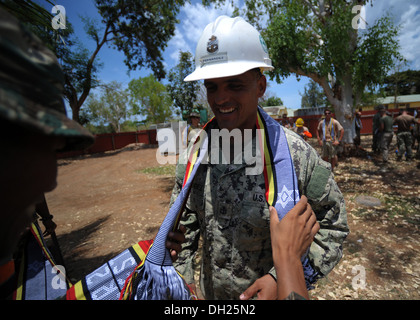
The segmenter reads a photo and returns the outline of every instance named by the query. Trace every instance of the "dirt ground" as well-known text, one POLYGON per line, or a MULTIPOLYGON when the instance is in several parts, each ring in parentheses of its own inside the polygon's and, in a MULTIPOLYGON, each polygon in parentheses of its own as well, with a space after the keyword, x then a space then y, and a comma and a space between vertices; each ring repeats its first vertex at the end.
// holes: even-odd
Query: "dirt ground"
MULTIPOLYGON (((312 299, 420 299, 420 245, 419 241, 420 211, 420 160, 397 162, 392 158, 390 165, 384 168, 370 151, 370 135, 362 138, 362 146, 366 150, 359 156, 339 160, 339 166, 335 172, 336 180, 345 196, 350 234, 344 244, 344 256, 334 270, 325 278, 320 280, 310 292, 312 299), (376 199, 380 204, 371 203, 376 199)), ((156 233, 167 212, 174 179, 171 173, 160 174, 148 173, 144 169, 160 166, 156 160, 157 148, 148 148, 141 145, 131 145, 120 150, 68 159, 59 160, 58 187, 46 196, 49 208, 58 226, 56 232, 64 258, 67 274, 71 280, 75 282, 139 240, 151 239, 156 233)))

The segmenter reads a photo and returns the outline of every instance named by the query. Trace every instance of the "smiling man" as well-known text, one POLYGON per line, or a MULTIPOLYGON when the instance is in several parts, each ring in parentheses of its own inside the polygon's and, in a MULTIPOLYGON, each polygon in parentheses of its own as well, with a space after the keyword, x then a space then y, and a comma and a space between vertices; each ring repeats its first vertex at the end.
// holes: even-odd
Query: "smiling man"
POLYGON ((207 99, 217 120, 220 129, 226 129, 230 130, 237 129, 241 130, 254 128, 257 111, 258 99, 264 95, 266 87, 266 78, 262 75, 261 70, 257 68, 236 76, 210 79, 204 80, 204 85, 207 90, 207 99))
MULTIPOLYGON (((277 287, 270 235, 270 206, 275 206, 281 219, 288 211, 306 206, 297 207, 300 197, 304 195, 315 214, 321 228, 310 248, 309 252, 301 258, 307 286, 330 272, 342 256, 342 243, 348 233, 346 213, 344 199, 331 174, 330 165, 319 157, 316 151, 293 132, 283 128, 258 106, 258 100, 264 95, 267 84, 263 72, 273 69, 264 40, 255 28, 241 18, 232 18, 221 16, 206 27, 198 43, 196 51, 196 69, 184 81, 204 80, 208 101, 215 116, 204 128, 211 140, 212 130, 226 129, 231 132, 237 129, 243 134, 239 154, 235 152, 228 163, 220 163, 211 157, 215 154, 224 152, 212 141, 210 149, 219 148, 209 152, 208 161, 201 163, 195 175, 181 222, 186 227, 185 240, 180 251, 173 243, 175 239, 184 240, 180 234, 170 232, 167 246, 177 250, 172 254, 178 258, 175 265, 186 281, 194 287, 194 263, 200 237, 202 241, 200 287, 205 299, 249 299, 256 296, 260 299, 277 299, 277 287), (264 173, 247 174, 250 165, 244 160, 247 147, 251 146, 254 151, 260 141, 264 147, 264 173), (252 131, 251 139, 245 140, 245 130, 252 131), (261 139, 261 132, 265 134, 266 139, 261 139)), ((175 184, 171 200, 172 205, 181 190, 187 166, 188 153, 195 143, 191 143, 186 153, 181 155, 177 167, 175 184)), ((231 139, 230 149, 235 151, 236 140, 231 139)), ((194 145, 204 142, 197 140, 194 145)))

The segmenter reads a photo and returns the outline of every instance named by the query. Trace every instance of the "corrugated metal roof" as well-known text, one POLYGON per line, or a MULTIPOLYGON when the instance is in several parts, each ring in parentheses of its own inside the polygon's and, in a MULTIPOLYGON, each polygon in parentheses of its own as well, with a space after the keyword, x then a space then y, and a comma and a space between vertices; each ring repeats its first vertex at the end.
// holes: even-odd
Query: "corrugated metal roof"
MULTIPOLYGON (((397 98, 396 102, 399 103, 403 103, 420 102, 420 94, 415 94, 417 95, 407 95, 397 96, 397 98)), ((383 98, 379 98, 376 100, 378 104, 393 104, 395 100, 395 96, 390 96, 383 98)))

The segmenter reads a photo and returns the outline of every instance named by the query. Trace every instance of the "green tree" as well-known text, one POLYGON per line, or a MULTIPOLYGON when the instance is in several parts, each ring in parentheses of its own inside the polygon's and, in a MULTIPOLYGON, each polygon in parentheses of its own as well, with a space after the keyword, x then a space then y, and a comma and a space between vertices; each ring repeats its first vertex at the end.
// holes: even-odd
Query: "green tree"
POLYGON ((273 96, 271 96, 267 98, 260 102, 260 104, 262 107, 277 106, 283 106, 283 102, 281 98, 273 96))
POLYGON ((184 111, 189 114, 194 107, 196 103, 197 97, 197 93, 199 90, 199 83, 195 81, 187 82, 183 81, 185 77, 194 71, 193 62, 193 58, 191 53, 181 51, 179 55, 179 63, 175 67, 170 70, 168 77, 169 83, 167 87, 174 104, 175 108, 179 108, 179 114, 184 114, 184 111))
POLYGON ((88 18, 83 18, 85 26, 85 30, 89 37, 95 41, 96 47, 94 51, 90 52, 76 39, 66 43, 65 45, 59 44, 55 46, 55 52, 61 63, 65 77, 65 86, 64 93, 72 111, 72 119, 81 123, 79 115, 80 111, 88 96, 91 90, 99 86, 100 82, 97 77, 99 70, 102 66, 97 57, 100 50, 105 43, 108 35, 106 30, 101 38, 98 36, 99 30, 94 21, 88 18))
POLYGON ((327 102, 327 100, 324 93, 322 89, 315 81, 311 80, 310 80, 308 84, 304 86, 304 93, 300 95, 302 96, 301 101, 301 107, 304 108, 316 108, 324 106, 326 106, 327 102))
MULTIPOLYGON (((72 110, 73 119, 79 122, 79 112, 91 90, 100 84, 96 76, 101 65, 97 62, 98 54, 105 44, 125 53, 124 61, 130 71, 142 68, 151 68, 157 79, 165 78, 165 72, 162 53, 166 47, 168 42, 174 34, 176 24, 180 21, 176 18, 181 8, 185 4, 186 0, 170 0, 166 1, 144 0, 95 0, 95 4, 102 19, 99 23, 89 18, 84 18, 86 32, 95 42, 96 46, 93 52, 89 52, 78 43, 74 37, 70 21, 66 21, 66 29, 52 30, 51 23, 53 16, 49 10, 57 3, 47 0, 38 4, 30 0, 0 0, 0 4, 37 30, 38 35, 47 42, 59 59, 65 73, 65 95, 72 110)), ((203 0, 203 4, 207 5, 219 1, 203 0)))
MULTIPOLYGON (((47 0, 38 4, 28 0, 19 0, 15 1, 5 0, 1 0, 0 4, 13 14, 38 36, 54 53, 57 57, 63 69, 65 81, 64 90, 64 94, 72 110, 73 119, 81 123, 86 120, 83 117, 80 122, 79 115, 80 109, 87 97, 91 89, 96 87, 99 83, 96 77, 98 71, 101 66, 95 59, 100 49, 105 42, 99 42, 95 51, 91 53, 78 41, 74 34, 73 28, 70 21, 65 20, 65 28, 53 29, 52 25, 53 15, 47 8, 51 9, 55 4, 51 1, 47 0)), ((86 29, 89 35, 92 35, 94 28, 92 28, 93 23, 89 19, 85 19, 86 29)))
POLYGON ((395 95, 401 95, 420 94, 420 70, 411 70, 409 69, 407 70, 393 73, 385 78, 383 89, 388 96, 395 95))
MULTIPOLYGON (((0 6, 4 9, 8 11, 27 26, 33 32, 39 36, 44 42, 47 45, 52 49, 52 45, 51 39, 59 37, 63 35, 67 35, 73 32, 71 24, 67 24, 65 29, 54 30, 51 25, 51 22, 53 17, 51 13, 42 6, 30 0, 0 0, 0 6)), ((53 6, 55 5, 51 0, 45 0, 43 4, 53 6)))
POLYGON ((91 94, 88 99, 87 106, 89 113, 87 117, 91 123, 99 123, 100 126, 103 126, 108 123, 112 128, 114 132, 120 132, 122 124, 130 114, 129 107, 129 95, 127 90, 122 89, 122 84, 115 81, 102 86, 101 95, 98 99, 95 94, 91 94))
POLYGON ((335 1, 313 0, 287 0, 279 1, 257 0, 245 0, 247 18, 260 17, 262 9, 266 14, 267 28, 262 30, 263 36, 266 40, 275 69, 270 73, 270 77, 278 82, 293 74, 299 77, 303 76, 308 77, 317 83, 322 87, 329 102, 335 110, 335 114, 345 129, 344 141, 351 144, 355 135, 352 119, 354 114, 353 109, 367 86, 371 88, 383 83, 387 74, 392 67, 394 62, 403 59, 399 53, 399 44, 397 39, 399 28, 395 26, 389 16, 385 16, 379 19, 365 29, 357 29, 361 6, 372 1, 362 0, 335 1))
POLYGON ((130 81, 128 86, 130 94, 130 103, 132 106, 133 114, 139 114, 146 117, 145 122, 152 124, 161 123, 170 120, 172 117, 172 103, 170 95, 165 85, 156 80, 153 75, 148 75, 150 76, 130 81))
POLYGON ((151 68, 158 79, 164 78, 165 74, 162 53, 170 39, 174 35, 175 25, 179 21, 175 18, 185 1, 181 0, 175 0, 160 2, 152 0, 139 1, 135 0, 95 0, 95 4, 102 19, 102 24, 85 17, 85 28, 88 35, 95 41, 96 47, 89 57, 85 56, 78 70, 83 72, 83 80, 75 85, 69 81, 67 85, 66 95, 73 112, 73 119, 79 121, 79 111, 95 82, 92 75, 95 70, 94 62, 100 50, 105 44, 123 52, 125 56, 125 63, 129 70, 135 70, 146 67, 151 68))

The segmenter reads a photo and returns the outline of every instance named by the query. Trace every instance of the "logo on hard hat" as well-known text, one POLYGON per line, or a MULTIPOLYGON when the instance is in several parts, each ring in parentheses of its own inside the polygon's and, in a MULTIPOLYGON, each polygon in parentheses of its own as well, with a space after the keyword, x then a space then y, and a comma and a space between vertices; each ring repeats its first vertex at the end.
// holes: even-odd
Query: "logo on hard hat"
POLYGON ((210 53, 214 53, 218 51, 218 40, 216 36, 212 35, 212 36, 207 44, 207 51, 210 53))
POLYGON ((268 52, 267 46, 262 36, 261 35, 259 36, 260 42, 265 53, 269 53, 268 52))

